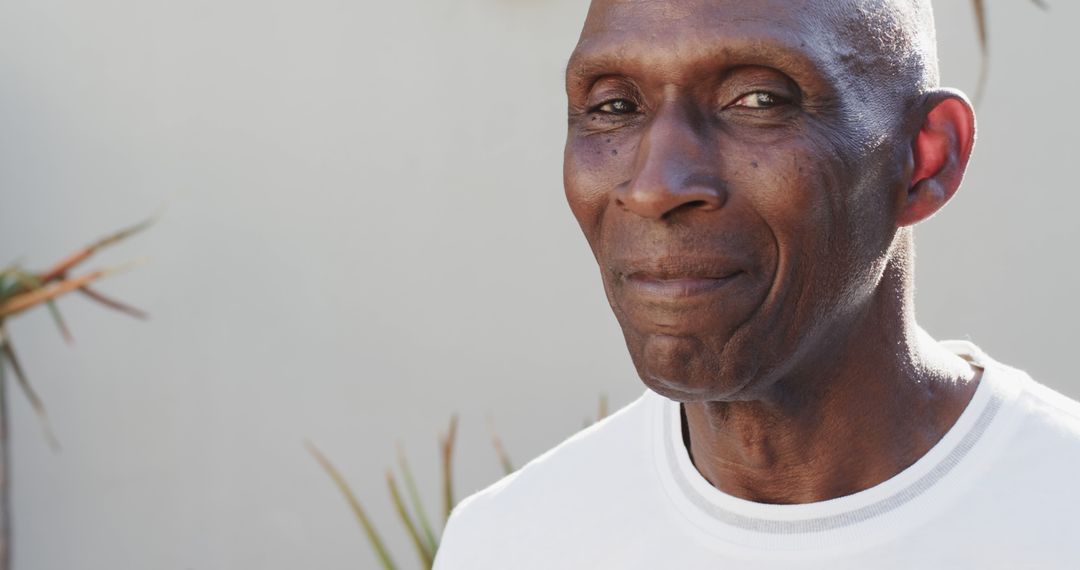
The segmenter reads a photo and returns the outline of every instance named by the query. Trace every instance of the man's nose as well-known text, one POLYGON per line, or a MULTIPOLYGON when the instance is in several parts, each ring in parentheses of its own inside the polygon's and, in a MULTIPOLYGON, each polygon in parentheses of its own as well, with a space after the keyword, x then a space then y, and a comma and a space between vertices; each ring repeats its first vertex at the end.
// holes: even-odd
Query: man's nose
POLYGON ((678 210, 713 210, 721 208, 726 200, 726 192, 720 179, 715 174, 715 165, 709 156, 709 143, 695 126, 689 113, 674 102, 669 102, 659 109, 645 129, 638 148, 632 178, 616 187, 613 198, 618 206, 642 217, 659 220, 678 210))

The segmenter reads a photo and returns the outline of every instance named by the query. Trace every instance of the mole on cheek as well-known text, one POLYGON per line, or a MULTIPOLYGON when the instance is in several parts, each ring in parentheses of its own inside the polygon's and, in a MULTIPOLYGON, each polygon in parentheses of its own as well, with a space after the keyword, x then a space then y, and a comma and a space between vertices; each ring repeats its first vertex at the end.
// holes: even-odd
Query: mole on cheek
POLYGON ((611 155, 613 155, 613 156, 618 154, 618 150, 616 149, 611 149, 611 155))
POLYGON ((756 168, 755 169, 759 167, 759 164, 755 161, 751 161, 750 165, 751 165, 752 168, 756 168))

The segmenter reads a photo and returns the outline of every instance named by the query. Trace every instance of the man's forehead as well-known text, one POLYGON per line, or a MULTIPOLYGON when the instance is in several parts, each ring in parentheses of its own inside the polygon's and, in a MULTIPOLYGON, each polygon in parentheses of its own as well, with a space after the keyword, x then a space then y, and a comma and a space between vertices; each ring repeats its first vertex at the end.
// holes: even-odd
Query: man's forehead
POLYGON ((576 66, 587 67, 596 60, 636 60, 648 66, 661 64, 663 59, 673 57, 686 61, 713 56, 726 50, 758 50, 762 56, 774 55, 803 60, 817 67, 827 66, 841 54, 854 52, 852 48, 844 49, 846 38, 838 37, 836 5, 844 0, 597 0, 592 3, 569 69, 572 74, 581 71, 576 66))
POLYGON ((807 15, 810 9, 820 9, 846 0, 592 0, 583 30, 583 35, 623 28, 634 23, 649 22, 656 26, 664 26, 704 19, 714 24, 751 19, 771 20, 781 24, 807 15))

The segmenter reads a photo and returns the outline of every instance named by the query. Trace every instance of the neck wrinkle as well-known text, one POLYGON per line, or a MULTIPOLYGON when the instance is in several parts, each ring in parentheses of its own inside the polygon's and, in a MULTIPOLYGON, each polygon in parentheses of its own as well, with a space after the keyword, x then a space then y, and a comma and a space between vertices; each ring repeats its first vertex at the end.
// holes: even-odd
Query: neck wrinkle
POLYGON ((850 319, 843 335, 817 346, 814 359, 803 363, 759 400, 684 404, 684 437, 694 465, 706 480, 725 493, 756 502, 790 504, 822 501, 862 491, 887 480, 918 460, 950 429, 971 398, 977 385, 976 371, 940 346, 915 323, 909 256, 899 255, 900 263, 890 263, 868 308, 850 319))

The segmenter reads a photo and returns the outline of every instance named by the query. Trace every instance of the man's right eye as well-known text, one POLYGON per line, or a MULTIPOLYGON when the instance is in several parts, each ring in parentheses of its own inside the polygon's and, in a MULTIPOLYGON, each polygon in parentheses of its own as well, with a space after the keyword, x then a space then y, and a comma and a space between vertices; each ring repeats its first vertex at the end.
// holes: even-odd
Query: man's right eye
POLYGON ((638 110, 637 105, 626 99, 613 99, 602 103, 593 108, 593 112, 598 112, 608 114, 618 115, 634 113, 638 110))

